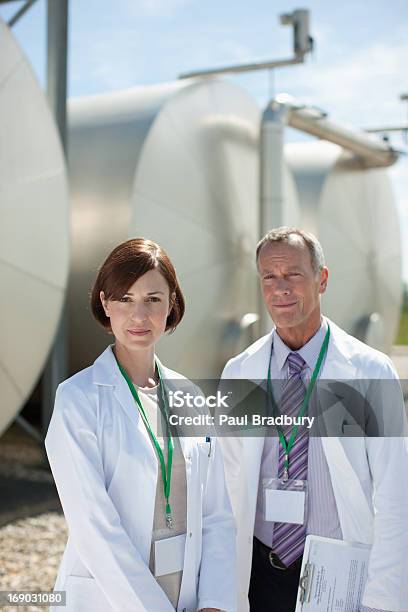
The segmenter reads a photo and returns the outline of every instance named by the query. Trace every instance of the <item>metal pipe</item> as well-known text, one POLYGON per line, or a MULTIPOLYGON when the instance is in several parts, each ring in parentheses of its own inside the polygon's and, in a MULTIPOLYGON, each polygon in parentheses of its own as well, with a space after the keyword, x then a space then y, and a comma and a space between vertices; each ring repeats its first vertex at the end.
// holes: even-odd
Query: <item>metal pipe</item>
POLYGON ((17 22, 31 7, 37 0, 28 0, 25 3, 15 14, 7 23, 7 24, 10 28, 14 26, 17 22))
MULTIPOLYGON (((64 151, 66 151, 67 62, 68 48, 68 0, 48 0, 47 5, 47 94, 48 102, 55 119, 64 151)), ((63 307, 57 334, 44 371, 42 382, 42 424, 43 432, 46 432, 52 413, 55 394, 58 384, 68 376, 68 350, 67 311, 66 303, 63 307)))
POLYGON ((185 73, 180 74, 179 79, 184 79, 196 77, 209 77, 221 74, 230 73, 237 73, 267 69, 271 69, 279 67, 302 63, 304 62, 304 54, 294 58, 264 62, 254 63, 210 69, 185 73))
MULTIPOLYGON (((262 116, 260 131, 260 214, 259 239, 274 227, 283 226, 284 195, 283 190, 283 171, 284 131, 287 120, 287 109, 283 105, 274 107, 268 104, 262 116)), ((270 319, 265 307, 260 288, 258 294, 258 311, 260 315, 260 325, 261 333, 266 333, 270 327, 270 319)))
POLYGON ((32 438, 38 443, 43 444, 44 440, 43 436, 38 431, 38 430, 29 423, 25 418, 19 415, 15 418, 15 422, 32 438))
POLYGON ((389 126, 388 126, 372 128, 365 128, 364 132, 372 133, 393 132, 403 132, 408 130, 408 124, 403 125, 389 126))
POLYGON ((280 23, 283 25, 293 25, 293 46, 294 54, 293 58, 265 62, 251 63, 246 64, 213 69, 209 69, 180 74, 179 78, 182 79, 196 77, 209 77, 221 74, 230 73, 237 73, 267 69, 271 69, 296 64, 303 63, 306 54, 312 51, 313 47, 313 40, 309 33, 309 10, 303 9, 299 9, 287 14, 280 15, 280 23))
POLYGON ((57 124, 63 149, 66 150, 66 110, 67 88, 67 59, 68 37, 68 0, 48 0, 47 7, 47 98, 57 124))
POLYGON ((384 141, 372 135, 354 128, 337 123, 327 118, 327 114, 321 110, 296 103, 291 97, 284 94, 272 100, 269 105, 277 112, 283 106, 286 110, 286 117, 287 125, 320 138, 337 144, 350 151, 356 156, 356 160, 367 168, 374 167, 386 167, 395 163, 399 157, 399 153, 384 141))
POLYGON ((261 238, 272 226, 279 226, 283 224, 283 161, 284 131, 287 112, 284 107, 274 109, 268 106, 265 110, 262 116, 260 135, 260 147, 261 151, 260 166, 260 234, 261 238))

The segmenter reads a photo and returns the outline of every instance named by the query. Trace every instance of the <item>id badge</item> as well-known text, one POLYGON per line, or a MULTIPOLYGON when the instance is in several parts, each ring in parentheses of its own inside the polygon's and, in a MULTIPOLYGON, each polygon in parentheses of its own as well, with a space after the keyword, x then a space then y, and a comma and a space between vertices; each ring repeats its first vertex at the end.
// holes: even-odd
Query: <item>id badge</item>
POLYGON ((275 479, 263 479, 264 520, 273 522, 290 523, 302 525, 306 523, 307 517, 307 480, 289 479, 285 481, 276 477, 275 479))
POLYGON ((186 538, 186 534, 182 534, 177 536, 155 541, 154 544, 154 573, 155 577, 161 576, 181 571, 184 567, 184 558, 186 538))

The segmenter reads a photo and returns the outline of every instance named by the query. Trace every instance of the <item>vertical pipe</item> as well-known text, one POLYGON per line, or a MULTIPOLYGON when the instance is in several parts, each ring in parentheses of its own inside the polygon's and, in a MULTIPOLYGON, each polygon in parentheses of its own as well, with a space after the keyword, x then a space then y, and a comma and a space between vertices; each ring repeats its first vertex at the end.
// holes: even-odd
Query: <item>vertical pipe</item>
MULTIPOLYGON (((283 163, 284 131, 288 111, 284 105, 276 105, 272 102, 268 104, 262 116, 260 139, 260 219, 259 238, 263 237, 271 228, 282 226, 284 222, 283 163)), ((263 302, 261 291, 259 290, 258 302, 259 306, 261 334, 267 333, 271 327, 270 319, 263 302)))
POLYGON ((66 148, 66 110, 67 88, 67 63, 68 41, 68 0, 47 0, 47 96, 48 102, 56 121, 64 151, 66 148))
MULTIPOLYGON (((63 149, 66 153, 66 122, 67 74, 68 35, 68 0, 47 0, 47 99, 57 125, 63 149)), ((68 376, 67 336, 67 319, 66 304, 64 304, 56 336, 47 361, 42 380, 42 429, 45 436, 52 413, 55 394, 58 384, 68 376)))

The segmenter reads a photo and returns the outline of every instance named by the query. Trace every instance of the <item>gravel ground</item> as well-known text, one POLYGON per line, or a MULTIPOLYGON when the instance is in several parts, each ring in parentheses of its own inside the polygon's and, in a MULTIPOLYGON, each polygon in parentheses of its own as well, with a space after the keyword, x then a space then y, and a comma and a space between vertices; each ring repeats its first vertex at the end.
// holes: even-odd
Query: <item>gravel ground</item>
MULTIPOLYGON (((62 513, 57 511, 60 507, 57 494, 43 448, 18 427, 14 425, 0 438, 0 591, 47 591, 53 589, 60 560, 67 538, 67 527, 62 513)), ((0 606, 1 612, 31 612, 48 610, 47 606, 0 606)))
MULTIPOLYGON (((37 516, 19 520, 0 528, 0 590, 6 591, 10 590, 45 591, 52 590, 54 585, 59 564, 67 539, 67 527, 63 515, 55 512, 49 512, 37 516)), ((1 607, 2 611, 13 612, 17 611, 25 612, 44 611, 46 607, 31 606, 1 607)))
MULTIPOLYGON (((67 538, 67 527, 63 515, 57 511, 48 511, 60 508, 47 462, 42 448, 14 426, 0 438, 0 489, 3 485, 0 509, 0 591, 14 590, 43 591, 52 590, 55 580, 60 560, 67 538), (3 492, 7 490, 7 499, 3 492)), ((393 359, 401 378, 407 405, 408 395, 408 347, 394 347, 393 359)), ((48 608, 36 606, 0 606, 2 612, 43 612, 48 608)))

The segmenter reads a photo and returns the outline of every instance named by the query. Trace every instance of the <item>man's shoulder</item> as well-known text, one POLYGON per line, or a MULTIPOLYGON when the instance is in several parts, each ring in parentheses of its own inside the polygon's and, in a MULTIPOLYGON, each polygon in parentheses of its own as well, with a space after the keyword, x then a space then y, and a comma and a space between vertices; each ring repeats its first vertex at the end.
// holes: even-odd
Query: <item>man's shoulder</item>
POLYGON ((394 371, 394 367, 388 355, 366 344, 353 336, 337 325, 333 321, 328 320, 334 344, 341 354, 362 371, 368 368, 372 369, 373 367, 379 370, 383 369, 394 371))
POLYGON ((245 360, 259 352, 263 350, 270 341, 272 332, 269 333, 256 340, 243 351, 237 355, 231 358, 227 363, 224 369, 223 376, 233 378, 235 374, 238 374, 242 364, 245 360))

